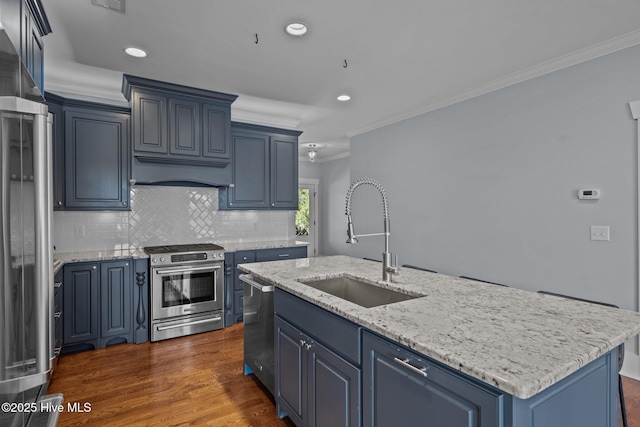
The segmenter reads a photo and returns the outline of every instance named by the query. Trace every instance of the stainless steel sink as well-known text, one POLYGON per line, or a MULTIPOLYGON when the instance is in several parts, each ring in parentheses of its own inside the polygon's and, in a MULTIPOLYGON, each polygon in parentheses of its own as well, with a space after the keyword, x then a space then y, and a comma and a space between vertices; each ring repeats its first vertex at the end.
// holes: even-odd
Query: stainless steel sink
POLYGON ((317 289, 367 308, 409 300, 420 297, 422 295, 411 295, 385 288, 345 276, 311 281, 300 281, 300 282, 317 289))

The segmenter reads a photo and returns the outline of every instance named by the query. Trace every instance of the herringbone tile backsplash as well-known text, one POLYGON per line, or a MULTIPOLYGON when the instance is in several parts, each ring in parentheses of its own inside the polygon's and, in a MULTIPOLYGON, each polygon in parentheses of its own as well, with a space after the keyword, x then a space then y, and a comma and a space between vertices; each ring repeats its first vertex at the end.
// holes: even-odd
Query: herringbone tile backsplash
POLYGON ((54 242, 57 252, 97 251, 141 248, 154 245, 211 242, 219 243, 249 241, 262 241, 295 239, 294 211, 218 211, 218 189, 200 187, 142 186, 138 185, 131 188, 131 212, 54 212, 54 242))

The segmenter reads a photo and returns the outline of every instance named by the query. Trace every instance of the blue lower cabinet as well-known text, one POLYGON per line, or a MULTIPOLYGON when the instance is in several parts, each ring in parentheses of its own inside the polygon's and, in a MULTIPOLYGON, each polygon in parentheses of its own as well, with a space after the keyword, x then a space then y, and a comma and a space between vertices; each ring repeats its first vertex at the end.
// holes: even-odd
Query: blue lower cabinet
POLYGON ((276 400, 279 416, 288 416, 298 426, 360 426, 360 400, 361 370, 336 354, 322 344, 276 315, 275 322, 275 344, 276 400))
POLYGON ((64 280, 65 286, 63 311, 64 321, 64 345, 66 346, 83 343, 90 343, 96 347, 98 336, 98 315, 99 311, 98 304, 98 269, 99 263, 78 263, 64 266, 64 280))
POLYGON ((100 281, 101 331, 101 348, 113 339, 118 340, 113 337, 121 337, 122 340, 126 341, 126 336, 130 336, 132 319, 131 313, 132 291, 131 271, 130 260, 125 261, 103 262, 100 266, 100 281))
POLYGON ((405 350, 394 343, 364 331, 363 336, 363 421, 365 426, 397 426, 423 425, 473 427, 504 425, 501 418, 502 408, 502 396, 499 392, 485 388, 450 372, 427 360, 424 356, 405 350))
MULTIPOLYGON (((134 314, 141 305, 133 306, 134 295, 132 259, 123 260, 69 264, 64 266, 64 280, 65 286, 63 312, 64 328, 63 353, 80 350, 102 348, 108 345, 126 342, 134 342, 133 324, 134 314)), ((145 330, 144 338, 138 337, 135 342, 144 342, 149 333, 145 330)), ((141 325, 146 329, 146 313, 141 325)), ((136 326, 140 327, 139 319, 136 315, 136 326)), ((137 288, 139 280, 135 281, 137 288)))

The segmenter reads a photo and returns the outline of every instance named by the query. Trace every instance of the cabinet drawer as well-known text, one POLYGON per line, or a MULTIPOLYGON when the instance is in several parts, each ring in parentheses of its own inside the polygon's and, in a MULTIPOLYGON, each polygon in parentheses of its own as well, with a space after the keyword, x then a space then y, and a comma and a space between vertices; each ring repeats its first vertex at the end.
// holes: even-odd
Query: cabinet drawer
POLYGON ((279 316, 300 328, 304 332, 323 343, 332 350, 353 363, 360 365, 361 358, 360 335, 360 327, 325 310, 303 300, 280 289, 276 288, 275 293, 274 312, 279 316))
POLYGON ((307 257, 307 249, 304 245, 300 247, 291 247, 270 249, 266 249, 257 251, 256 256, 256 262, 262 262, 273 261, 291 259, 303 258, 307 257))
POLYGON ((452 370, 418 353, 409 350, 395 343, 368 332, 363 331, 363 425, 438 425, 451 425, 473 427, 502 425, 501 415, 504 410, 504 397, 501 392, 483 385, 461 373, 452 370))
POLYGON ((251 250, 249 251, 239 251, 235 252, 235 263, 237 264, 248 263, 252 263, 256 261, 256 251, 251 250))

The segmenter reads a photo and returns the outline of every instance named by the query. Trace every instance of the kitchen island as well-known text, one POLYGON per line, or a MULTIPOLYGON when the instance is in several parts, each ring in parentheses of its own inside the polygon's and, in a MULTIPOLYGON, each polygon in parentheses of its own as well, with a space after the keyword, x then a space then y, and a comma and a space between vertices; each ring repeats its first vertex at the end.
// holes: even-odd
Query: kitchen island
MULTIPOLYGON (((385 339, 400 354, 407 350, 411 356, 398 358, 409 368, 431 370, 435 379, 440 369, 459 377, 454 379, 463 383, 462 389, 452 384, 456 397, 468 386, 487 393, 490 408, 485 407, 473 409, 473 399, 465 397, 454 405, 468 415, 468 422, 460 425, 482 425, 480 413, 494 412, 491 423, 507 426, 592 425, 600 427, 617 425, 617 379, 618 346, 640 332, 640 314, 551 296, 405 268, 391 283, 380 282, 380 264, 350 257, 335 256, 238 266, 258 280, 276 286, 276 324, 281 309, 301 302, 299 313, 318 308, 358 328, 358 348, 354 354, 342 349, 340 343, 326 346, 356 368, 362 364, 362 408, 352 408, 351 412, 362 410, 363 425, 382 425, 383 413, 376 396, 382 395, 383 363, 378 358, 376 340, 385 339), (406 301, 366 308, 301 283, 340 276, 354 278, 418 297, 406 301)), ((311 333, 312 324, 299 328, 301 346, 318 343, 323 332, 311 333)), ((276 326, 276 387, 290 388, 287 377, 278 373, 280 332, 285 330, 276 326)), ((291 416, 292 409, 283 402, 278 388, 275 401, 291 416)), ((298 425, 305 425, 304 417, 293 418, 298 425)), ((306 317, 293 314, 282 321, 306 317)), ((444 396, 444 401, 450 401, 452 396, 444 396)), ((319 323, 332 324, 328 319, 319 323)))

